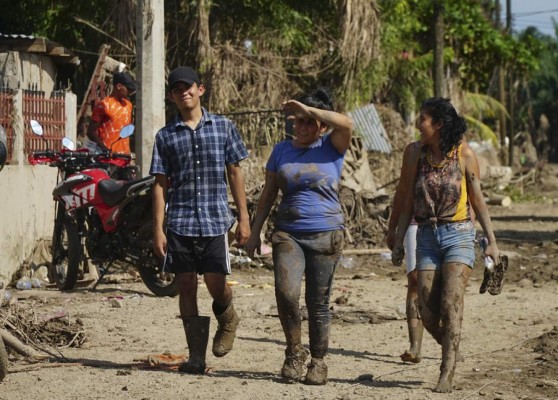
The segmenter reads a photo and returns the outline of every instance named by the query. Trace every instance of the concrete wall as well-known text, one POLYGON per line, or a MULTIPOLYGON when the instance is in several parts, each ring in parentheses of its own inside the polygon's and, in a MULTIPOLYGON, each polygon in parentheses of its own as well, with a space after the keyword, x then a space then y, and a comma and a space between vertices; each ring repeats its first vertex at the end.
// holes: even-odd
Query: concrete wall
MULTIPOLYGON (((53 228, 54 212, 54 202, 52 198, 52 191, 56 183, 57 169, 44 165, 29 166, 26 156, 23 151, 23 127, 29 121, 24 121, 21 113, 22 95, 22 90, 18 90, 15 100, 15 107, 14 130, 16 137, 14 149, 14 163, 5 166, 0 175, 0 281, 9 282, 12 276, 20 267, 24 261, 29 259, 38 242, 42 239, 50 240, 53 228)), ((71 93, 66 93, 66 135, 74 140, 75 136, 77 100, 75 95, 71 93)))
POLYGON ((55 185, 57 169, 41 165, 34 166, 26 165, 7 165, 0 174, 0 221, 0 281, 9 282, 13 274, 19 269, 21 265, 32 253, 38 240, 42 238, 48 238, 52 235, 54 212, 54 203, 52 199, 52 191, 55 185))
POLYGON ((33 89, 45 92, 45 96, 49 97, 55 86, 56 67, 50 56, 31 53, 9 52, 4 53, 0 53, 0 86, 16 90, 17 88, 26 89, 33 89))

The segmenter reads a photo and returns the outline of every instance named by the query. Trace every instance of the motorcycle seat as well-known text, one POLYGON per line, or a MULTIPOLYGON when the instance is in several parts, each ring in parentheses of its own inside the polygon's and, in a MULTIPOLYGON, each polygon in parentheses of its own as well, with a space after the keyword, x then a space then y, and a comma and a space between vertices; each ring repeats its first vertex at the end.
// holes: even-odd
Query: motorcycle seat
POLYGON ((103 180, 99 183, 98 187, 100 195, 104 202, 110 207, 115 206, 127 197, 152 185, 155 177, 149 176, 148 177, 132 181, 124 181, 108 179, 103 180))

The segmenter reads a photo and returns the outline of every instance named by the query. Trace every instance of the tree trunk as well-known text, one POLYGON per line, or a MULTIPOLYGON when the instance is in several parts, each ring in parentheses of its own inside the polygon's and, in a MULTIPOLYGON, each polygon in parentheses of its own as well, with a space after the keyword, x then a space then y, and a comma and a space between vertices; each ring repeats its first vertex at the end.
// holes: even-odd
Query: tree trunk
POLYGON ((444 78, 444 61, 443 57, 444 47, 444 30, 443 9, 442 0, 436 2, 435 8, 434 31, 435 37, 434 60, 433 70, 434 80, 434 92, 436 97, 445 97, 444 78))
MULTIPOLYGON (((507 132, 507 126, 506 116, 504 112, 499 112, 499 123, 500 143, 501 147, 500 156, 503 165, 507 165, 507 150, 505 146, 505 140, 507 132)), ((498 99, 503 106, 506 107, 505 79, 505 70, 504 66, 501 62, 498 68, 498 99)), ((500 0, 496 0, 496 25, 497 29, 501 29, 501 5, 500 0)))
POLYGON ((509 196, 501 195, 490 195, 487 199, 486 203, 490 205, 498 205, 506 207, 510 206, 512 202, 511 198, 509 196))

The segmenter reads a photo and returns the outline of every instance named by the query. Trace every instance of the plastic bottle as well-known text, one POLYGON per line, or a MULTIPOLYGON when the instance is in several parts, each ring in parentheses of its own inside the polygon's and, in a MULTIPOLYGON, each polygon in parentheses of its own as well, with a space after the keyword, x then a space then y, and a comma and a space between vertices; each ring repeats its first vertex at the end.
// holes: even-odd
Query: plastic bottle
POLYGON ((27 277, 21 277, 16 284, 16 288, 20 290, 28 290, 32 288, 32 284, 29 278, 27 277))
POLYGON ((30 282, 33 288, 40 288, 42 287, 42 283, 40 279, 36 278, 32 278, 31 277, 30 282))
POLYGON ((349 268, 349 269, 354 267, 354 258, 352 257, 348 257, 342 256, 340 260, 341 265, 345 268, 349 268))
POLYGON ((7 304, 12 299, 12 295, 11 291, 7 290, 4 293, 4 298, 2 299, 0 299, 0 305, 3 304, 7 304))

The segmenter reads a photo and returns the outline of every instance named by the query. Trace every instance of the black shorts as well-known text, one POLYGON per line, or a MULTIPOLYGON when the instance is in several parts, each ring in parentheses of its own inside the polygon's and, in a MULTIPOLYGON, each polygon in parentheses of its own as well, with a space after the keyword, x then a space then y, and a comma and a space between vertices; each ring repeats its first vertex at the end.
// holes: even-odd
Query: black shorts
POLYGON ((172 272, 176 274, 181 273, 195 272, 199 274, 210 273, 219 273, 227 275, 231 273, 231 270, 228 247, 228 239, 226 234, 213 237, 197 237, 183 236, 167 230, 167 249, 166 266, 172 272))

